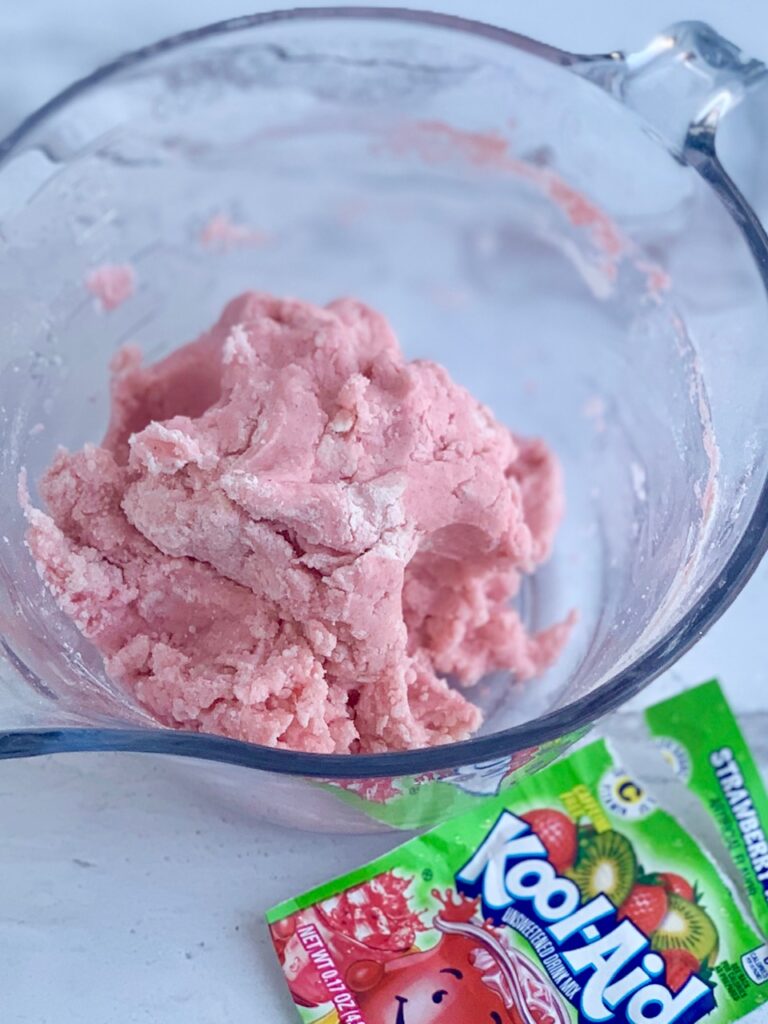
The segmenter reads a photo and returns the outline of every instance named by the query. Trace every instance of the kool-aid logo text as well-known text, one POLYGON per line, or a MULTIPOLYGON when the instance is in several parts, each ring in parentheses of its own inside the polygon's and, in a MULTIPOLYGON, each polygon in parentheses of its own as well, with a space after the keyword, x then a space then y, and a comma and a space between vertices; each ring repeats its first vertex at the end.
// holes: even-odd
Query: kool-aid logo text
POLYGON ((652 950, 647 936, 629 919, 617 921, 616 906, 602 893, 582 905, 580 890, 573 880, 557 874, 542 843, 525 821, 505 811, 470 861, 456 874, 457 889, 471 898, 481 897, 484 918, 514 929, 529 941, 557 989, 577 1008, 580 1021, 637 1024, 693 1024, 716 1007, 712 989, 694 974, 675 994, 664 984, 664 960, 652 950))

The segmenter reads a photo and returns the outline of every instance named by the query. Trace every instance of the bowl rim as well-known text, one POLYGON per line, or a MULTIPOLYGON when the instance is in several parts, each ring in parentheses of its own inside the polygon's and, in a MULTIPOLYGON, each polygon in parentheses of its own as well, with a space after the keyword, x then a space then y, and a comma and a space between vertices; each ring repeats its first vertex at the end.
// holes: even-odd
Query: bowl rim
MULTIPOLYGON (((519 751, 579 735, 657 678, 694 645, 727 609, 750 578, 768 548, 768 482, 766 478, 749 522, 719 576, 694 604, 648 651, 589 693, 534 720, 495 733, 437 747, 376 754, 318 754, 271 748, 210 734, 164 728, 52 727, 0 730, 0 758, 78 750, 122 750, 180 755, 255 768, 283 775, 298 775, 327 781, 415 775, 504 759, 519 751)), ((361 21, 410 24, 447 30, 496 42, 567 69, 601 61, 622 59, 622 54, 577 55, 504 28, 465 17, 400 7, 326 7, 277 10, 224 20, 173 35, 113 60, 73 83, 27 117, 0 142, 0 170, 41 124, 83 93, 133 67, 168 53, 206 40, 285 22, 361 21)), ((716 192, 745 239, 768 293, 768 239, 760 221, 719 162, 715 150, 713 132, 710 147, 701 141, 690 163, 716 192)))

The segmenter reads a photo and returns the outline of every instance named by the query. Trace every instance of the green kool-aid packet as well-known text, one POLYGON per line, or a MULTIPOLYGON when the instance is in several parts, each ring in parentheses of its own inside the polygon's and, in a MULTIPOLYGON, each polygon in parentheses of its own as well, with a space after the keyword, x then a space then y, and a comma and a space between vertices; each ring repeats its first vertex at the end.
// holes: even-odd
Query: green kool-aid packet
POLYGON ((768 847, 762 822, 768 823, 768 801, 758 771, 717 683, 710 683, 651 708, 645 715, 653 746, 668 761, 713 835, 715 854, 706 853, 681 821, 660 806, 642 780, 625 770, 606 741, 594 742, 458 819, 441 826, 346 877, 279 906, 268 914, 272 937, 296 1007, 304 1024, 566 1024, 571 1021, 682 1024, 737 1021, 768 1000, 768 949, 758 932, 768 930, 768 847))

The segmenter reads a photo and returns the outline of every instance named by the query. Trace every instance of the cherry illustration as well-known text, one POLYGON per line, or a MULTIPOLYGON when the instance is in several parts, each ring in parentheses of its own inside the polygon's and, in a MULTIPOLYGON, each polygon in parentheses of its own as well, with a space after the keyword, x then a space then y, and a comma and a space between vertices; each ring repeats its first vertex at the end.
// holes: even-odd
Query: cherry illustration
POLYGON ((384 977, 385 969, 383 964, 374 960, 363 960, 354 962, 347 970, 345 976, 345 983, 352 993, 359 993, 367 991, 376 987, 384 977))
POLYGON ((287 941, 294 933, 296 928, 296 923, 294 918, 289 917, 277 922, 271 926, 271 931, 273 938, 283 941, 287 941))

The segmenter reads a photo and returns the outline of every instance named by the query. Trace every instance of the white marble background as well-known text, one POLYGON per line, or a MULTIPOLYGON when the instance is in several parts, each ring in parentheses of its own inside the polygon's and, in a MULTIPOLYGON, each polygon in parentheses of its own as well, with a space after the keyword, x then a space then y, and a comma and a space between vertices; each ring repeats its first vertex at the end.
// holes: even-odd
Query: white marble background
MULTIPOLYGON (((171 761, 135 755, 68 756, 0 764, 0 1020, 9 1024, 254 1024, 292 1024, 294 1016, 266 939, 261 915, 268 905, 358 864, 393 845, 393 839, 310 836, 240 821, 190 793, 171 761)), ((254 10, 227 0, 0 0, 0 135, 65 84, 117 54, 181 29, 254 10)), ((443 0, 432 7, 494 21, 584 53, 640 46, 659 29, 680 18, 704 18, 756 56, 768 59, 768 6, 765 0, 542 0, 526 4, 512 0, 443 0)), ((766 706, 768 672, 763 643, 768 602, 768 568, 766 564, 724 618, 670 674, 650 688, 649 699, 719 673, 735 705, 746 714, 766 706)))

